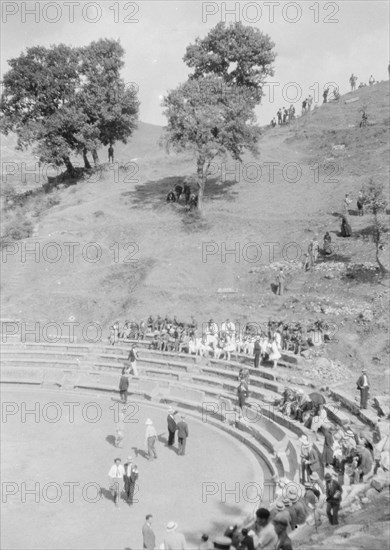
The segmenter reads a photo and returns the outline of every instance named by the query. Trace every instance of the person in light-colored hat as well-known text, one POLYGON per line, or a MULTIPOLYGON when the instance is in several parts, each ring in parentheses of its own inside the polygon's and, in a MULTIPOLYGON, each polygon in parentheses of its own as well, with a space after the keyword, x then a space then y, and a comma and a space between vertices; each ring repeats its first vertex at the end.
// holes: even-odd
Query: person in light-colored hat
POLYGON ((290 516, 290 520, 289 524, 292 530, 296 530, 295 529, 297 525, 297 516, 295 511, 292 505, 292 503, 289 497, 285 496, 282 500, 282 501, 285 506, 286 511, 288 512, 290 516))
POLYGON ((284 517, 287 523, 287 529, 289 533, 291 530, 291 526, 290 524, 291 520, 291 516, 289 512, 289 509, 285 507, 284 500, 285 499, 278 501, 277 502, 275 508, 271 511, 270 516, 270 521, 274 521, 276 517, 284 517))
POLYGON ((184 550, 186 547, 186 542, 185 538, 183 534, 177 531, 178 526, 176 522, 170 521, 166 527, 166 534, 164 540, 164 550, 184 550))
POLYGON ((157 458, 157 455, 155 447, 157 440, 157 433, 155 428, 151 419, 147 419, 145 423, 146 425, 145 442, 147 449, 148 460, 152 462, 154 458, 157 458))
POLYGON ((277 500, 273 505, 273 506, 270 511, 270 521, 274 521, 273 520, 277 513, 281 512, 286 509, 282 501, 283 500, 277 500))

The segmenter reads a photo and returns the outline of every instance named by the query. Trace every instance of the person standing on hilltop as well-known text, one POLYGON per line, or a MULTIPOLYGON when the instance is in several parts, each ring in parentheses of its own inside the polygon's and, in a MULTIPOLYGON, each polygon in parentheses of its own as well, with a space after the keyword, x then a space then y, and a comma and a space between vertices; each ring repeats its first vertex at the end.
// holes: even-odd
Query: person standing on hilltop
POLYGON ((352 73, 350 78, 349 80, 351 87, 351 92, 355 91, 356 89, 356 84, 358 77, 356 76, 352 73))
POLYGON ((285 273, 284 275, 283 268, 281 267, 279 272, 277 276, 277 294, 279 295, 283 295, 284 291, 285 273))
POLYGON ((372 74, 371 73, 369 80, 369 84, 371 87, 374 83, 375 85, 375 80, 372 74))
POLYGON ((323 93, 323 103, 327 103, 327 100, 329 92, 329 87, 325 89, 323 93))
POLYGON ((280 107, 278 111, 277 110, 278 125, 282 125, 282 110, 280 107))

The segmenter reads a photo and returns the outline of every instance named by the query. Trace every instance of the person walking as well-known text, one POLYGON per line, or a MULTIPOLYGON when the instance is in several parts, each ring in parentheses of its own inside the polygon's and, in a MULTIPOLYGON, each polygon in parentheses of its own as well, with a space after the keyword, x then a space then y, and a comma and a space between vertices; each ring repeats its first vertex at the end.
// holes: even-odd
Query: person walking
POLYGON ((124 474, 123 478, 124 482, 124 489, 128 504, 131 505, 133 504, 133 500, 134 492, 137 480, 139 475, 138 473, 138 469, 137 465, 132 463, 132 457, 128 455, 127 461, 124 465, 124 474))
POLYGON ((326 498, 327 506, 326 510, 327 516, 331 525, 338 525, 338 514, 342 497, 342 488, 340 484, 334 479, 330 473, 325 473, 326 491, 326 498))
POLYGON ((149 513, 145 518, 145 522, 142 528, 143 544, 143 549, 150 550, 155 550, 156 540, 155 534, 152 527, 152 520, 153 516, 149 513))
POLYGON ((186 542, 185 538, 183 534, 177 531, 178 526, 176 522, 170 521, 166 527, 166 534, 164 538, 164 550, 186 550, 186 542))
POLYGON ((152 462, 155 457, 157 460, 157 455, 155 447, 157 440, 157 433, 155 428, 151 419, 147 419, 145 425, 146 423, 146 430, 145 437, 147 450, 148 460, 152 462))
POLYGON ((178 423, 177 425, 178 437, 178 455, 184 456, 185 454, 186 445, 186 441, 189 436, 189 432, 187 423, 185 421, 185 415, 181 415, 181 419, 178 423))
POLYGON ((121 458, 116 458, 113 465, 111 467, 108 474, 110 481, 109 489, 114 499, 115 505, 119 509, 120 487, 120 483, 123 479, 124 473, 124 469, 121 463, 121 458))
POLYGON ((279 295, 283 295, 284 291, 285 275, 283 271, 283 268, 281 267, 277 276, 277 294, 279 295))
POLYGON ((134 344, 132 346, 129 353, 128 359, 130 362, 130 371, 132 375, 138 377, 138 372, 137 363, 138 355, 135 349, 135 348, 134 344))
POLYGON ((174 445, 175 441, 175 433, 177 429, 177 424, 175 418, 174 418, 178 411, 176 411, 171 407, 169 407, 168 412, 167 420, 168 434, 168 439, 167 446, 171 447, 172 446, 174 445))
POLYGON ((119 383, 119 388, 120 398, 121 402, 126 404, 127 402, 128 389, 129 385, 129 381, 128 377, 124 372, 121 376, 119 383))
POLYGON ((363 409, 367 409, 367 404, 369 392, 369 382, 366 369, 363 369, 362 372, 361 376, 358 378, 357 383, 357 388, 360 392, 360 408, 363 409))

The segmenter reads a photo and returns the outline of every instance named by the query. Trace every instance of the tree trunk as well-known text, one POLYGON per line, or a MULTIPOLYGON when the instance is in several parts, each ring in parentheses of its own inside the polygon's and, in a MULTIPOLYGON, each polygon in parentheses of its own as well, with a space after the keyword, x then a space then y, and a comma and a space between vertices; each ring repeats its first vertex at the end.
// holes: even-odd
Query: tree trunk
POLYGON ((95 166, 96 167, 97 167, 99 163, 99 159, 98 154, 96 149, 93 149, 92 152, 93 159, 95 166))
POLYGON ((376 243, 376 260, 378 264, 382 276, 384 276, 386 273, 386 269, 379 258, 380 248, 380 247, 379 243, 376 243))
POLYGON ((68 156, 64 156, 66 157, 63 157, 64 163, 66 167, 68 173, 70 177, 75 177, 75 170, 68 156))
POLYGON ((205 175, 204 171, 205 159, 203 156, 199 156, 197 162, 197 172, 198 194, 198 210, 201 211, 203 210, 203 198, 207 175, 205 175))
POLYGON ((91 169, 91 165, 88 159, 87 154, 87 150, 85 147, 83 150, 83 154, 84 164, 85 168, 89 170, 91 169))

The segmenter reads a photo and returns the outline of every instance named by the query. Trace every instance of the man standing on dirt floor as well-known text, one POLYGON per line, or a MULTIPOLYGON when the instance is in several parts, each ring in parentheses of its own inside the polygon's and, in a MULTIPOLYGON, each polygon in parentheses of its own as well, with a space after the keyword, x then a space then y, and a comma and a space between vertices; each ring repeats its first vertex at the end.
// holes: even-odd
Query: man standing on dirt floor
POLYGON ((114 463, 110 469, 108 474, 110 481, 109 489, 114 499, 115 504, 119 509, 120 488, 120 484, 123 480, 124 473, 124 469, 121 463, 121 458, 115 458, 114 463))
POLYGON ((119 384, 119 388, 120 398, 122 402, 126 404, 127 402, 127 395, 128 391, 129 383, 128 377, 124 374, 122 374, 120 380, 119 384))
POLYGON ((186 440, 189 435, 188 425, 185 421, 185 415, 182 415, 180 420, 177 425, 178 435, 178 455, 185 456, 186 440))
POLYGON ((177 429, 177 425, 176 421, 174 417, 177 413, 179 411, 174 411, 173 407, 169 407, 168 412, 167 420, 168 430, 168 442, 167 444, 170 448, 175 442, 175 433, 177 429))
POLYGON ((367 409, 367 405, 369 389, 369 382, 366 369, 363 369, 362 372, 361 376, 358 378, 357 383, 357 388, 360 392, 360 408, 363 409, 367 409))
POLYGON ((143 548, 147 550, 155 550, 156 540, 156 538, 153 530, 151 525, 153 516, 151 514, 147 514, 145 518, 146 519, 145 523, 142 528, 143 542, 143 548))
POLYGON ((146 423, 146 430, 145 437, 147 450, 148 460, 152 462, 155 457, 157 460, 157 455, 155 447, 157 440, 157 433, 155 428, 151 419, 147 419, 145 425, 146 423))
POLYGON ((284 286, 285 276, 283 270, 282 266, 277 276, 277 294, 279 295, 283 295, 284 291, 284 286))
POLYGON ((137 480, 139 475, 138 473, 138 469, 137 465, 132 463, 132 457, 128 455, 127 460, 124 466, 124 478, 123 476, 124 484, 124 488, 128 504, 131 505, 133 504, 133 500, 134 492, 137 480))

